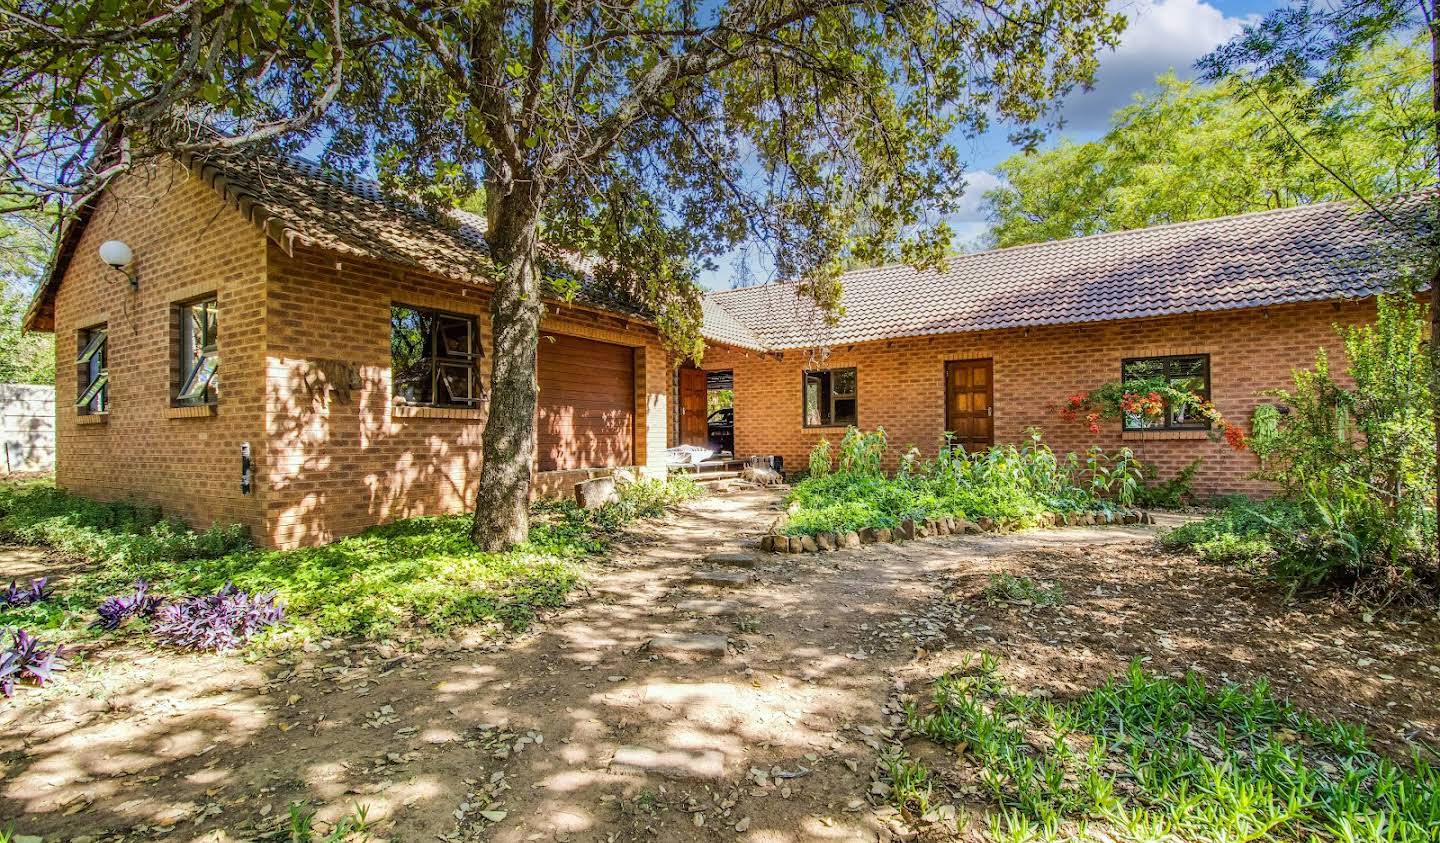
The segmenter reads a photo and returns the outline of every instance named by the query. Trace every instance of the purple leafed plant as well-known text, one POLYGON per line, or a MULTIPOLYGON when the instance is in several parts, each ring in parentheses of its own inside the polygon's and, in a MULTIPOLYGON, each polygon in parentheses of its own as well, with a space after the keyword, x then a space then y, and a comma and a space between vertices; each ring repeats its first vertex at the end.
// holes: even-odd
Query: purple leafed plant
POLYGON ((48 650, 41 641, 22 629, 13 630, 11 646, 0 653, 0 693, 7 697, 12 697, 17 682, 26 679, 42 686, 59 672, 65 670, 66 666, 62 647, 58 645, 48 650))
POLYGON ((213 595, 192 597, 161 605, 155 612, 151 630, 160 639, 180 648, 221 652, 239 647, 255 634, 283 620, 284 610, 274 593, 251 595, 228 583, 213 595))
POLYGON ((101 603, 97 610, 101 618, 91 624, 91 628, 110 630, 116 629, 132 617, 152 615, 161 604, 161 598, 148 593, 148 583, 142 579, 135 583, 134 594, 109 597, 101 603))
POLYGON ((12 580, 8 588, 0 592, 0 606, 16 608, 30 605, 47 599, 50 595, 50 590, 46 587, 47 579, 42 577, 31 581, 28 587, 19 587, 16 581, 12 580))

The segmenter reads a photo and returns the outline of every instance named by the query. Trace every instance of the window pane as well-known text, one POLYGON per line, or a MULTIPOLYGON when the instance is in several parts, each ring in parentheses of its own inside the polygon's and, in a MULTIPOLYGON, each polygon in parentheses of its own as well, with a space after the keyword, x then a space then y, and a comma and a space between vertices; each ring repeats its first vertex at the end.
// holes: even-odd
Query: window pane
POLYGON ((84 347, 76 360, 77 364, 87 364, 92 358, 101 353, 106 340, 106 330, 97 328, 90 330, 84 347))
POLYGON ((408 403, 421 404, 431 403, 433 398, 433 364, 431 346, 434 324, 430 314, 412 308, 392 307, 392 394, 408 403))
POLYGON ((477 321, 474 317, 461 316, 401 305, 392 305, 391 333, 392 357, 392 395, 395 400, 411 404, 470 407, 482 400, 478 361, 482 354, 477 321))
POLYGON ((809 426, 819 426, 828 423, 829 400, 828 373, 807 373, 804 380, 805 424, 809 426))
POLYGON ((205 403, 214 400, 214 392, 219 387, 217 344, 217 309, 215 299, 185 305, 181 308, 179 361, 181 385, 176 399, 186 403, 205 403))
POLYGON ((855 426, 857 422, 857 401, 853 398, 847 399, 836 399, 834 403, 834 414, 833 423, 837 425, 855 426))
POLYGON ((441 368, 440 382, 443 388, 445 400, 450 403, 468 405, 472 404, 476 401, 475 374, 473 366, 465 365, 444 364, 441 368))
POLYGON ((439 354, 448 357, 469 357, 474 353, 472 323, 468 320, 450 318, 438 316, 439 354))
MULTIPOLYGON (((1122 365, 1122 379, 1127 381, 1142 378, 1162 378, 1173 387, 1193 393, 1203 400, 1208 400, 1210 395, 1208 354, 1149 358, 1125 361, 1122 365)), ((1162 418, 1150 420, 1136 416, 1126 415, 1123 420, 1123 428, 1127 430, 1162 429, 1204 429, 1209 427, 1209 421, 1197 415, 1194 402, 1185 402, 1179 407, 1168 401, 1162 418)))
POLYGON ((855 368, 832 370, 833 380, 833 391, 836 396, 855 396, 857 380, 855 368))
POLYGON ((203 355, 183 385, 178 399, 187 402, 203 402, 207 397, 209 388, 214 380, 218 367, 218 355, 211 352, 203 355))
POLYGON ((108 375, 102 374, 89 383, 76 402, 76 407, 84 407, 90 412, 103 412, 105 407, 105 394, 108 381, 108 375))

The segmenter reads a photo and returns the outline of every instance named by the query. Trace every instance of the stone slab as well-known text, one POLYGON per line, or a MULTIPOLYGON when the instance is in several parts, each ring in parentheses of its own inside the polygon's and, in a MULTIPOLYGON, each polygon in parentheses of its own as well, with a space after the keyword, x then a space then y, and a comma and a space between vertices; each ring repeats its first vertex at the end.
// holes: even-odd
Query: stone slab
POLYGON ((754 567, 757 561, 755 556, 749 553, 729 551, 711 553, 705 556, 703 560, 706 564, 748 568, 754 567))
POLYGON ((673 778, 704 780, 718 780, 724 777, 724 754, 717 750, 698 750, 656 749, 641 746, 627 745, 617 749, 610 763, 611 770, 626 772, 651 773, 673 778))
POLYGON ((728 640, 725 635, 707 634, 688 635, 680 634, 661 634, 649 640, 649 650, 656 654, 671 658, 715 657, 723 658, 727 653, 728 640))
POLYGON ((751 574, 743 571, 723 570, 700 570, 693 573, 690 578, 690 583, 723 587, 739 587, 749 584, 752 580, 751 574))
POLYGON ((709 616, 734 616, 739 614, 741 609, 740 604, 734 601, 697 598, 685 600, 677 604, 677 610, 688 613, 709 616))

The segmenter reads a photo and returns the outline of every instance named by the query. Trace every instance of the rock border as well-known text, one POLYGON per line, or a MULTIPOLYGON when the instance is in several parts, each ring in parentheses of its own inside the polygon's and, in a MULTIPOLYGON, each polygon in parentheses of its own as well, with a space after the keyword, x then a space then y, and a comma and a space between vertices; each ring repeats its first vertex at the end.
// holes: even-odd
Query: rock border
POLYGON ((1154 524, 1154 519, 1150 512, 1140 509, 1124 509, 1112 512, 1048 513, 1041 516, 1037 523, 1023 526, 1015 521, 982 517, 972 522, 964 518, 948 517, 927 519, 921 522, 906 518, 895 528, 869 528, 841 533, 827 532, 812 536, 793 536, 782 533, 788 519, 787 515, 780 516, 760 540, 760 550, 771 553, 818 553, 852 548, 867 544, 883 544, 952 535, 972 535, 990 533, 1008 533, 1031 526, 1045 528, 1061 527, 1154 524))

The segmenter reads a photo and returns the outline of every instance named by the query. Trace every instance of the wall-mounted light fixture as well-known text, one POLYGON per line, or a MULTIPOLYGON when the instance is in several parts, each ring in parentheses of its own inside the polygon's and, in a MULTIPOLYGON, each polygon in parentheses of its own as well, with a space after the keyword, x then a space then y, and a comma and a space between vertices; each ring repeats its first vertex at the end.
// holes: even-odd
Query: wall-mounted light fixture
POLYGON ((133 251, 127 244, 118 240, 109 240, 102 243, 99 248, 99 254, 102 260, 113 269, 122 274, 128 279, 132 288, 138 290, 138 278, 137 274, 126 269, 133 263, 133 251))

